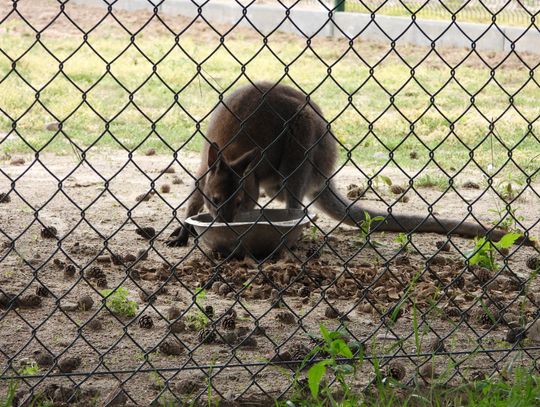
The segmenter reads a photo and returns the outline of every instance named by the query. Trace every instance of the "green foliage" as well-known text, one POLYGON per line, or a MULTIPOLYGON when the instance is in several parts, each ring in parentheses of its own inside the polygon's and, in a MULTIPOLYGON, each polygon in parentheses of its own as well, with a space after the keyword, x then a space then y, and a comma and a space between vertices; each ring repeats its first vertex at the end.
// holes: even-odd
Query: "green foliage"
POLYGON ((491 223, 507 231, 519 232, 520 231, 518 223, 523 221, 526 219, 522 216, 516 214, 517 209, 510 209, 507 214, 507 209, 488 209, 488 212, 491 212, 497 214, 498 218, 503 219, 499 222, 497 221, 491 223))
POLYGON ((138 306, 136 302, 128 299, 128 290, 122 287, 119 287, 114 290, 107 289, 105 290, 101 290, 100 293, 105 299, 107 308, 111 310, 115 314, 121 316, 127 317, 131 317, 135 316, 138 308, 138 306))
MULTIPOLYGON (((328 370, 330 370, 341 387, 346 396, 350 394, 350 388, 346 381, 347 377, 355 374, 355 366, 349 363, 337 362, 341 358, 353 358, 353 353, 343 338, 341 332, 337 331, 328 331, 321 323, 320 328, 323 344, 315 348, 315 352, 320 352, 328 355, 327 358, 314 364, 308 371, 308 384, 313 400, 319 401, 319 396, 321 392, 321 383, 328 370)), ((326 386, 323 390, 326 396, 331 398, 329 390, 326 386)), ((307 360, 313 355, 308 355, 307 360)))
POLYGON ((188 322, 194 326, 196 330, 200 330, 205 328, 208 324, 209 320, 207 316, 203 311, 206 298, 206 292, 204 289, 200 289, 195 293, 194 304, 195 302, 194 312, 189 314, 185 317, 188 322))
MULTIPOLYGON (((360 227, 358 239, 358 244, 362 245, 366 243, 368 237, 371 231, 372 223, 375 222, 379 222, 384 221, 385 218, 382 216, 377 216, 372 218, 370 214, 366 211, 364 211, 364 219, 360 223, 360 227)), ((372 240, 372 243, 375 245, 379 244, 376 241, 372 240)))
POLYGON ((311 242, 314 242, 318 240, 319 230, 317 226, 316 225, 312 225, 304 235, 303 238, 303 240, 311 242))
POLYGON ((26 364, 22 369, 18 371, 19 374, 23 376, 33 376, 39 373, 40 368, 39 367, 36 362, 31 362, 30 364, 26 364))
POLYGON ((0 407, 10 407, 14 405, 14 400, 17 390, 18 387, 18 383, 14 381, 10 381, 8 385, 7 392, 5 398, 0 398, 0 407))
POLYGON ((491 242, 484 237, 475 239, 475 247, 467 253, 469 265, 479 265, 487 268, 491 270, 496 270, 499 266, 495 260, 495 255, 498 250, 510 248, 521 235, 521 233, 507 233, 496 243, 491 242))
POLYGON ((409 245, 409 239, 407 234, 405 233, 399 233, 394 239, 395 242, 399 244, 400 248, 400 251, 403 251, 408 252, 409 250, 408 243, 409 245))

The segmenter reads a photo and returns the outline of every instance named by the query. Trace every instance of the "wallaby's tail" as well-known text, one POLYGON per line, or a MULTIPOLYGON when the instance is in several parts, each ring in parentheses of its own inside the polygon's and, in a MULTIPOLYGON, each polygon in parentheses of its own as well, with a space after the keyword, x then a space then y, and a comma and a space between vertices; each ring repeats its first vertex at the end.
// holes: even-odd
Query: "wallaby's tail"
MULTIPOLYGON (((501 229, 491 229, 475 222, 466 222, 430 216, 407 215, 390 213, 385 209, 374 210, 362 208, 361 206, 352 204, 336 190, 334 182, 330 181, 329 185, 317 193, 313 193, 312 197, 315 201, 315 205, 322 209, 325 213, 335 219, 353 226, 360 226, 365 217, 364 211, 368 213, 372 218, 380 216, 385 219, 381 221, 374 221, 371 225, 371 231, 407 232, 422 233, 452 234, 470 238, 488 235, 492 241, 497 241, 508 232, 501 229)), ((536 242, 524 237, 517 241, 529 246, 534 246, 536 242)))

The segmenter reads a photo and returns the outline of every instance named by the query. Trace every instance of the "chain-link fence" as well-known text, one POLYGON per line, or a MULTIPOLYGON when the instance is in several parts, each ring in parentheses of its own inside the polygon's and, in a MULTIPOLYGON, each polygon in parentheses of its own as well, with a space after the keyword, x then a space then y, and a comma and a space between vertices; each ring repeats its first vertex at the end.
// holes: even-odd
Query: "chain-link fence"
MULTIPOLYGON (((313 399, 313 378, 320 374, 320 393, 334 397, 379 397, 384 385, 402 393, 430 384, 446 388, 488 377, 510 379, 515 370, 538 374, 540 339, 538 272, 540 261, 534 242, 539 220, 538 55, 510 49, 502 52, 405 44, 390 36, 379 42, 364 41, 363 35, 295 35, 248 25, 218 23, 205 2, 194 18, 166 13, 165 2, 131 12, 115 2, 0 1, 0 387, 3 397, 15 396, 14 405, 57 403, 163 405, 248 403, 266 405, 276 400, 313 399)), ((281 24, 298 24, 288 16, 281 24)), ((330 8, 325 24, 335 18, 330 8)))

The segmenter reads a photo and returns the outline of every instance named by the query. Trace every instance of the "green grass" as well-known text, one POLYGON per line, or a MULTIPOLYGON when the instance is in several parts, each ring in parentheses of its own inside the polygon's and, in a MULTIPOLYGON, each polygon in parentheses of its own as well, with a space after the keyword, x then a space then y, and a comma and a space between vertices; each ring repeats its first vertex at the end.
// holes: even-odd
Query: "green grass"
POLYGON ((519 26, 526 27, 531 25, 531 15, 527 13, 527 9, 532 14, 538 12, 538 8, 534 3, 520 2, 509 2, 512 6, 501 8, 508 2, 496 2, 484 1, 485 5, 490 8, 491 12, 478 1, 471 1, 465 2, 457 0, 444 0, 445 9, 438 1, 427 2, 418 0, 406 1, 407 9, 401 2, 393 1, 380 2, 368 1, 347 0, 345 3, 345 11, 349 11, 367 13, 375 12, 378 14, 394 16, 409 17, 413 14, 418 18, 424 19, 447 20, 449 24, 454 13, 458 22, 467 22, 487 24, 491 24, 493 15, 496 15, 496 24, 504 26, 519 26))
MULTIPOLYGON (((233 89, 250 79, 276 81, 282 78, 284 83, 296 82, 322 107, 335 135, 352 153, 352 158, 362 165, 380 167, 389 160, 388 155, 392 151, 395 163, 407 168, 420 169, 429 161, 429 149, 434 150, 434 159, 425 171, 438 171, 436 163, 446 169, 466 166, 473 149, 475 160, 483 167, 492 162, 498 167, 508 159, 507 149, 513 149, 512 158, 521 167, 532 173, 537 167, 540 143, 534 136, 539 133, 538 115, 540 108, 537 102, 538 86, 530 80, 528 71, 515 59, 501 65, 492 78, 486 65, 472 60, 458 64, 465 52, 440 50, 441 55, 455 67, 453 79, 449 68, 428 48, 403 47, 399 49, 400 56, 414 66, 414 75, 405 63, 385 46, 356 41, 352 50, 346 41, 313 39, 312 50, 306 49, 305 40, 280 34, 268 40, 274 56, 258 36, 241 31, 228 35, 221 46, 218 37, 195 30, 181 35, 178 46, 174 46, 174 36, 160 31, 138 35, 134 43, 146 56, 130 44, 128 35, 90 35, 89 42, 102 58, 75 36, 51 37, 44 41, 48 50, 63 61, 63 68, 39 43, 31 47, 35 39, 31 34, 12 33, 9 29, 0 34, 0 48, 16 61, 16 72, 11 70, 12 62, 0 53, 0 107, 5 114, 0 114, 0 133, 8 133, 16 121, 16 130, 25 140, 15 135, 0 143, 0 150, 6 153, 31 153, 35 150, 72 154, 70 140, 82 150, 156 148, 159 152, 171 154, 176 149, 199 150, 203 140, 197 126, 204 132, 209 122, 208 114, 219 101, 217 90, 233 89), (46 124, 58 120, 63 121, 63 132, 46 131, 46 124), (513 108, 502 87, 513 96, 513 108), (201 73, 188 55, 201 65, 201 73), (489 128, 492 118, 495 122, 493 133, 489 128), (419 159, 408 157, 413 150, 419 159), (106 61, 112 61, 108 73, 106 61), (240 71, 245 63, 245 77, 240 71), (133 103, 128 99, 133 92, 133 103)), ((341 158, 346 159, 346 150, 342 149, 341 158)), ((477 166, 471 162, 468 168, 474 170, 477 166)), ((515 171, 515 167, 509 164, 508 171, 515 171)))

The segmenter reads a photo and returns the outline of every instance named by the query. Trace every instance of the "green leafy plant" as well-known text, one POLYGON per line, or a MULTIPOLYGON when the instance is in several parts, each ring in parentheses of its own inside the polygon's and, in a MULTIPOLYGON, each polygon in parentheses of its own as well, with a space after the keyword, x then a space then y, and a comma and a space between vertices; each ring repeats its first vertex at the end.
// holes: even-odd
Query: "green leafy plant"
MULTIPOLYGON (((364 211, 364 219, 360 223, 360 227, 358 239, 358 244, 365 244, 370 234, 373 222, 379 222, 384 221, 385 218, 382 216, 377 216, 372 218, 370 214, 366 211, 364 211)), ((373 245, 378 245, 377 241, 372 240, 373 245)))
MULTIPOLYGON (((321 392, 321 383, 328 370, 330 370, 341 387, 346 399, 350 393, 350 388, 346 380, 347 376, 353 375, 356 369, 354 365, 349 363, 337 362, 341 358, 347 358, 352 359, 354 355, 352 351, 344 340, 340 331, 328 331, 321 323, 320 328, 323 341, 322 345, 318 346, 316 350, 328 355, 327 358, 316 363, 308 369, 308 384, 312 398, 317 401, 321 392)), ((324 389, 327 396, 331 399, 331 394, 326 387, 324 389)))
POLYGON ((317 226, 316 225, 312 225, 304 235, 303 238, 303 240, 311 242, 317 241, 318 240, 319 230, 317 226))
POLYGON ((109 309, 115 314, 126 317, 131 317, 135 316, 138 306, 136 302, 128 299, 128 290, 122 287, 119 287, 114 290, 107 289, 105 290, 101 290, 100 293, 105 299, 105 303, 108 309, 109 309))
POLYGON ((487 268, 491 270, 496 270, 499 266, 495 260, 495 255, 498 250, 507 249, 511 247, 521 235, 521 233, 507 233, 498 242, 494 243, 484 237, 475 239, 475 247, 466 253, 468 257, 468 261, 470 265, 479 265, 487 268))
POLYGON ((200 330, 205 328, 208 324, 209 320, 207 316, 203 311, 206 298, 206 291, 203 289, 201 289, 196 292, 194 300, 195 303, 194 312, 186 315, 186 319, 196 330, 200 330))
POLYGON ((19 371, 20 375, 25 376, 33 376, 39 373, 39 367, 36 362, 31 362, 31 363, 24 365, 24 367, 20 370, 19 371))
POLYGON ((394 239, 395 242, 399 244, 400 248, 400 251, 408 252, 409 250, 408 243, 409 245, 409 239, 407 234, 405 233, 399 233, 394 239))
POLYGON ((524 221, 524 217, 516 214, 517 209, 511 209, 507 212, 506 208, 498 208, 496 209, 488 209, 488 212, 491 212, 497 214, 498 219, 503 219, 499 222, 491 222, 496 226, 508 231, 516 232, 520 231, 518 223, 524 221))

